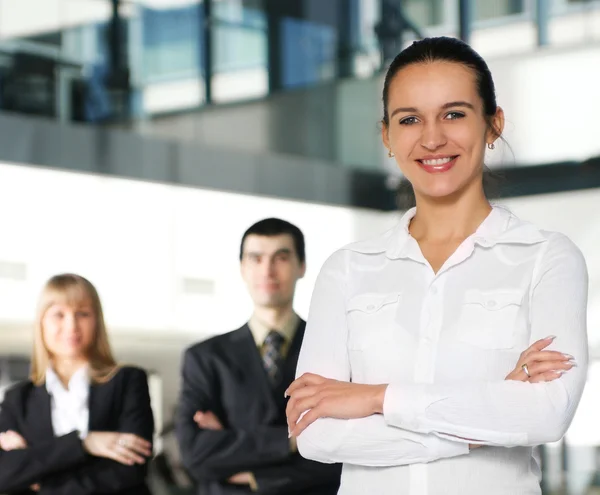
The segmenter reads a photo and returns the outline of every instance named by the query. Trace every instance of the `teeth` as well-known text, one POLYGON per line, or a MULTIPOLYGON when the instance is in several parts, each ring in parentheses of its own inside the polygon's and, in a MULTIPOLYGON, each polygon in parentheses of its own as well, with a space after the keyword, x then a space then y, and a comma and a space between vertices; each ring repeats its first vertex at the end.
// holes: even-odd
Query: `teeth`
POLYGON ((434 166, 438 166, 446 164, 450 162, 453 158, 454 157, 447 157, 445 158, 429 160, 422 160, 423 165, 434 166))

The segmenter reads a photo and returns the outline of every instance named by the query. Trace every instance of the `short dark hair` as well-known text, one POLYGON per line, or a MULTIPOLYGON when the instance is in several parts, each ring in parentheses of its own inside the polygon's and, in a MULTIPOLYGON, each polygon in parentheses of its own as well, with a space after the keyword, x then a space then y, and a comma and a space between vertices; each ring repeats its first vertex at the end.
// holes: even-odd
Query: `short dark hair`
POLYGON ((286 234, 292 237, 297 257, 301 263, 305 263, 306 257, 304 236, 302 232, 298 227, 287 221, 277 218, 268 218, 257 222, 247 229, 242 238, 240 248, 240 260, 243 259, 245 239, 250 235, 254 235, 271 237, 286 234))

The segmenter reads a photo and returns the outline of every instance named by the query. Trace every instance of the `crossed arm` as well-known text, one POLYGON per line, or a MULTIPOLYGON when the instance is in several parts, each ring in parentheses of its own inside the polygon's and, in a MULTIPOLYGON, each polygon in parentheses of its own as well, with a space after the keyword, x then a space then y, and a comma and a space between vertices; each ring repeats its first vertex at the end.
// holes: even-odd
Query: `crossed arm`
POLYGON ((450 385, 395 383, 372 386, 349 383, 350 371, 346 347, 347 333, 343 293, 344 273, 342 256, 334 255, 324 266, 315 286, 307 329, 299 362, 296 382, 289 388, 288 422, 293 434, 298 436, 298 448, 303 456, 323 462, 345 462, 369 466, 388 466, 424 462, 469 453, 468 443, 501 446, 536 445, 560 439, 571 421, 584 387, 588 356, 586 331, 587 271, 581 254, 570 242, 561 238, 548 248, 546 258, 534 283, 531 301, 531 334, 536 343, 522 355, 514 372, 504 381, 450 385), (554 335, 560 348, 571 356, 546 351, 553 369, 571 370, 565 374, 552 376, 545 368, 543 381, 529 380, 520 368, 521 363, 532 363, 530 352, 538 353, 552 341, 540 341, 549 334, 554 335), (575 356, 577 367, 568 362, 575 356))

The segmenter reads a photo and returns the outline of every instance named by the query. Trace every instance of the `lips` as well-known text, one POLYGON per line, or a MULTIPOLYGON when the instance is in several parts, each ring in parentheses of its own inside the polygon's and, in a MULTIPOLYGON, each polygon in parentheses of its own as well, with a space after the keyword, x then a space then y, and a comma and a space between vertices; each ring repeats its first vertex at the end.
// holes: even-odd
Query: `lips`
POLYGON ((455 156, 435 157, 429 157, 422 159, 417 160, 417 161, 422 169, 429 173, 442 173, 447 171, 451 169, 455 164, 457 160, 458 156, 454 155, 455 156))

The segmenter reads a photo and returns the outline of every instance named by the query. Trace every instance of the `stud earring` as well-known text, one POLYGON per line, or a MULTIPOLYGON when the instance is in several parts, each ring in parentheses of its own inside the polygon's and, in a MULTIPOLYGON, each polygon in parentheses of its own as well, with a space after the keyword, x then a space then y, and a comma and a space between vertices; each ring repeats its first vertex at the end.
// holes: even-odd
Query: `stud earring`
POLYGON ((487 147, 489 148, 487 149, 494 150, 495 148, 495 144, 493 143, 488 143, 487 147))
POLYGON ((393 158, 395 155, 391 150, 390 148, 388 151, 388 156, 389 158, 393 158))

